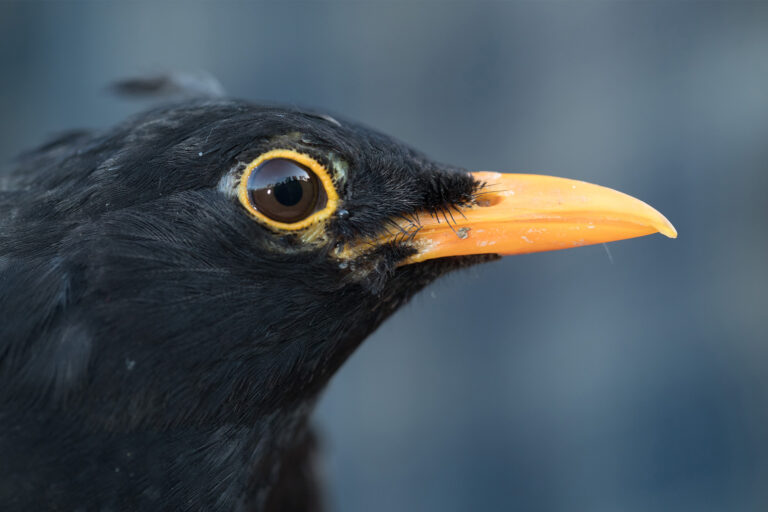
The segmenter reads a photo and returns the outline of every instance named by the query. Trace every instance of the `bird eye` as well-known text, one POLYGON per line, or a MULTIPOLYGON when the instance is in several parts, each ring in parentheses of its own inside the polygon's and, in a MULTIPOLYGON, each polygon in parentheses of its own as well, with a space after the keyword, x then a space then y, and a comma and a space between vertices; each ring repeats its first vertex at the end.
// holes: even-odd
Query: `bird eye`
POLYGON ((305 227, 319 218, 323 211, 327 217, 336 207, 337 197, 331 180, 326 170, 317 162, 306 155, 289 150, 274 150, 262 155, 246 167, 240 186, 240 200, 246 208, 269 225, 282 229, 298 229, 305 227))
POLYGON ((292 223, 302 220, 324 206, 321 195, 322 188, 316 175, 310 170, 301 164, 285 158, 277 158, 264 161, 250 173, 246 185, 250 202, 255 209, 271 219, 282 223, 292 223))

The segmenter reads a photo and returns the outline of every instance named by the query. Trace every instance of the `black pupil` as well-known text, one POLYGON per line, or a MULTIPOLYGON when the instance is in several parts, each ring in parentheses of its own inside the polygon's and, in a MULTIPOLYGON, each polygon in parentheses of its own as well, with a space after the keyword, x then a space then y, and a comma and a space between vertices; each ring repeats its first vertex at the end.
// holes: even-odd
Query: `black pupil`
POLYGON ((289 179, 278 184, 274 187, 274 197, 279 203, 285 206, 293 206, 299 203, 303 195, 303 189, 299 179, 289 179))
POLYGON ((295 161, 285 158, 273 158, 263 162, 249 174, 247 185, 247 190, 251 205, 258 211, 269 218, 278 222, 291 223, 301 221, 325 206, 326 197, 317 177, 309 168, 295 161))

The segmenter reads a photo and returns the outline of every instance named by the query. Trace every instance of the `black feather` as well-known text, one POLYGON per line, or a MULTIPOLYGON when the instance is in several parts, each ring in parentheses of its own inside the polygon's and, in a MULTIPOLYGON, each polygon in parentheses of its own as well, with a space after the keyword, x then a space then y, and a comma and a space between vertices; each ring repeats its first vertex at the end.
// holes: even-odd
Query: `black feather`
POLYGON ((400 142, 358 125, 313 113, 210 98, 150 110, 104 132, 70 134, 22 156, 0 191, 0 498, 3 510, 253 510, 314 509, 321 503, 311 473, 312 436, 307 421, 319 393, 342 363, 378 325, 421 288, 444 273, 491 257, 455 258, 397 267, 412 252, 408 230, 398 241, 375 248, 347 266, 332 257, 334 247, 385 232, 394 219, 411 218, 418 229, 417 211, 444 212, 471 201, 478 186, 466 172, 435 164, 400 142), (297 236, 274 232, 252 219, 227 189, 225 178, 264 151, 277 147, 292 148, 309 154, 337 174, 344 214, 335 215, 321 244, 306 244, 297 236), (339 176, 332 162, 343 162, 347 175, 339 176))

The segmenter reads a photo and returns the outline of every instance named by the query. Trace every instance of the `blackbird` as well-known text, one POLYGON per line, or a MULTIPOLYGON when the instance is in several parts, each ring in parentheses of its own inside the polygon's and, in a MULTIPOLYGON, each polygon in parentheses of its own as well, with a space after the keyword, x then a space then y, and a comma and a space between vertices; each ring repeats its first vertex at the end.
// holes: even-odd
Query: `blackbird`
POLYGON ((309 419, 319 395, 334 373, 369 334, 420 289, 445 273, 506 255, 566 248, 659 233, 674 237, 676 231, 662 215, 645 203, 613 190, 573 180, 534 175, 473 172, 435 162, 401 142, 359 124, 313 111, 201 95, 157 106, 105 131, 68 133, 22 156, 0 179, 0 509, 8 511, 232 510, 243 511, 319 510, 323 502, 314 474, 315 439, 309 419))

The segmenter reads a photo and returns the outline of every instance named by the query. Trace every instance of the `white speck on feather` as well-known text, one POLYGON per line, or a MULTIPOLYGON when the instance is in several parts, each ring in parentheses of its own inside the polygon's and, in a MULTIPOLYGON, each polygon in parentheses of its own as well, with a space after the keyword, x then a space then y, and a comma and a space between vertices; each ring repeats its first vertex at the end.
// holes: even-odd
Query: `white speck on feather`
POLYGON ((321 114, 319 117, 339 127, 341 127, 342 126, 340 122, 331 116, 326 114, 321 114))
POLYGON ((131 359, 126 359, 125 362, 126 368, 128 371, 132 371, 134 368, 136 364, 136 361, 131 359))

